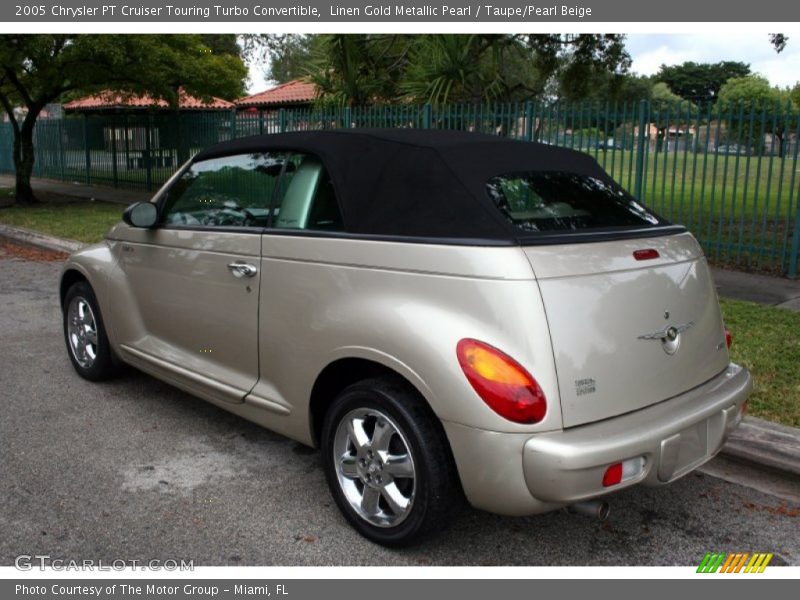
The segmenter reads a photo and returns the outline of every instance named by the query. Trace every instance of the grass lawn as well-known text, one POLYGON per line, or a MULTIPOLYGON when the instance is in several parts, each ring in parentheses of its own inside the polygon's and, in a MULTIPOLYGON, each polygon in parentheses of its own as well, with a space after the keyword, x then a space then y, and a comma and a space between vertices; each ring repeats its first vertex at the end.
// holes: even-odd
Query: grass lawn
POLYGON ((0 209, 0 223, 27 228, 87 243, 93 243, 101 240, 105 232, 114 224, 120 220, 124 206, 101 202, 79 202, 77 203, 48 203, 25 208, 13 207, 0 209))
POLYGON ((754 416, 800 428, 800 313, 742 301, 722 299, 721 304, 726 325, 733 333, 732 360, 749 368, 755 380, 755 390, 748 403, 748 413, 754 416))

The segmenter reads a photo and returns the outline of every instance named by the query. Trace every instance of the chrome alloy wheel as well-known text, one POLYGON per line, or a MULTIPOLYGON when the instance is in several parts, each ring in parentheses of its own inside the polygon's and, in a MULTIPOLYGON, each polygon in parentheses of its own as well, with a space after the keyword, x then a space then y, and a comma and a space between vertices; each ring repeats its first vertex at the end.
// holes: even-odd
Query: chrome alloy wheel
POLYGON ((96 319, 89 303, 86 299, 80 296, 76 296, 70 302, 67 314, 67 333, 71 352, 76 361, 82 368, 87 369, 92 367, 97 357, 98 345, 98 339, 96 319))
POLYGON ((398 427, 386 414, 374 409, 359 408, 348 412, 337 426, 333 444, 333 455, 337 477, 344 495, 355 512, 370 524, 380 527, 394 527, 403 522, 411 512, 415 490, 415 465, 408 443, 398 427))

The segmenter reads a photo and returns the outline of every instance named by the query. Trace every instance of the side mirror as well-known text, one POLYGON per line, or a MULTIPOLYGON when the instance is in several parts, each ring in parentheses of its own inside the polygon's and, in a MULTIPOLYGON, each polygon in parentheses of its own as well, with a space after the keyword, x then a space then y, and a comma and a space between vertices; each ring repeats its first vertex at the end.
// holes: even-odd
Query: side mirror
POLYGON ((126 208, 122 217, 124 222, 132 227, 147 228, 151 228, 156 224, 158 215, 156 206, 152 203, 148 202, 137 202, 126 208))

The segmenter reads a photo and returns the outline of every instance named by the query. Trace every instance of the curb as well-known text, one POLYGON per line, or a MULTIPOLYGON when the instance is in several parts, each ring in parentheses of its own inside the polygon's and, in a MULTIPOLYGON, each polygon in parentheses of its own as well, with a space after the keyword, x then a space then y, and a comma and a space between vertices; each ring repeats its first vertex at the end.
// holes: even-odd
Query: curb
MULTIPOLYGON (((720 454, 782 472, 794 477, 800 477, 800 429, 778 424, 751 416, 745 416, 721 450, 720 454)), ((48 235, 27 229, 0 224, 0 237, 9 239, 16 242, 48 250, 71 253, 81 249, 87 245, 76 241, 48 235)))
POLYGON ((4 238, 25 245, 47 250, 68 253, 76 252, 87 245, 70 239, 60 238, 24 228, 11 226, 0 224, 0 238, 4 238))
POLYGON ((800 429, 782 425, 746 415, 739 427, 735 429, 722 449, 721 453, 733 458, 773 469, 795 477, 800 477, 800 429))

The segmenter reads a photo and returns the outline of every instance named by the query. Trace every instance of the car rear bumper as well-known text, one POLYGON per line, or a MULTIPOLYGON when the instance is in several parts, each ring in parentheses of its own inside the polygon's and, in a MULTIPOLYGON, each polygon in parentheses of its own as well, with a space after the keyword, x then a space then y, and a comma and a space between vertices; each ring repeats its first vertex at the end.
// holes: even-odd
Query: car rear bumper
POLYGON ((730 433, 741 420, 742 406, 752 390, 752 380, 747 370, 731 363, 724 372, 702 385, 677 397, 634 412, 590 424, 559 431, 537 434, 501 434, 445 423, 467 497, 473 505, 494 512, 513 515, 533 514, 616 491, 636 484, 663 485, 684 475, 711 459, 721 448, 730 433), (610 464, 643 457, 643 467, 640 473, 616 485, 603 487, 603 475, 610 464))
POLYGON ((532 495, 547 502, 568 503, 593 497, 639 483, 659 485, 671 482, 711 459, 721 448, 730 433, 741 420, 741 408, 752 388, 751 377, 746 369, 731 363, 723 373, 712 380, 678 397, 626 415, 556 433, 539 435, 529 439, 524 448, 523 465, 526 482, 532 495), (603 487, 603 475, 610 464, 639 457, 644 458, 644 466, 640 474, 611 487, 603 487))

